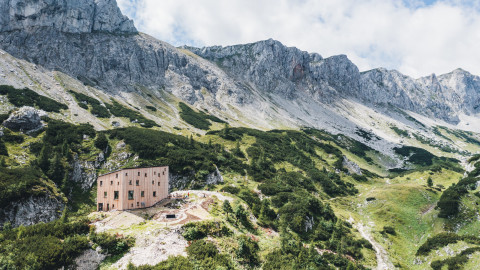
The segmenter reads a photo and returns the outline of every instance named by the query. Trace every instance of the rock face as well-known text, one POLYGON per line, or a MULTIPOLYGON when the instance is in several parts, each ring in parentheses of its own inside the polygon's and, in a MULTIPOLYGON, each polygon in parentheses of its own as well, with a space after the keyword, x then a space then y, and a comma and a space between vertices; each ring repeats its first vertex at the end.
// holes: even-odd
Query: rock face
POLYGON ((98 32, 125 33, 129 34, 137 32, 132 21, 122 14, 115 0, 77 0, 73 1, 59 0, 5 0, 0 3, 0 11, 2 15, 0 18, 0 32, 4 32, 18 30, 26 30, 31 31, 40 28, 52 28, 59 31, 69 33, 87 33, 98 32))
POLYGON ((79 160, 77 156, 74 156, 74 159, 71 165, 73 169, 69 176, 69 180, 78 183, 84 191, 88 191, 93 185, 96 181, 97 177, 96 168, 100 167, 98 160, 94 162, 86 161, 79 160))
POLYGON ((462 70, 457 70, 445 75, 414 79, 393 70, 378 69, 362 72, 344 55, 324 58, 318 54, 305 52, 295 48, 286 47, 278 41, 268 40, 236 46, 196 48, 186 47, 178 49, 144 34, 138 33, 131 20, 122 15, 114 0, 82 0, 76 1, 54 0, 8 0, 0 3, 0 48, 14 56, 42 66, 50 70, 59 70, 89 85, 97 87, 114 96, 120 96, 124 93, 141 92, 147 89, 153 93, 167 91, 187 102, 206 109, 213 114, 228 111, 232 107, 246 114, 247 119, 267 125, 277 119, 279 114, 298 125, 311 125, 322 121, 308 114, 315 106, 317 115, 323 108, 326 115, 331 114, 325 108, 343 99, 358 101, 370 107, 376 105, 388 109, 394 107, 411 111, 452 123, 458 123, 460 114, 480 114, 480 78, 462 70), (307 108, 305 114, 301 115, 302 108, 307 108))
POLYGON ((4 224, 6 222, 10 222, 15 227, 22 225, 30 225, 42 222, 49 222, 59 218, 65 205, 60 199, 45 193, 43 196, 36 197, 32 197, 19 201, 11 202, 6 208, 0 208, 0 224, 4 224))
POLYGON ((269 40, 248 44, 223 47, 189 48, 194 53, 217 64, 226 70, 228 74, 238 80, 244 81, 268 93, 277 93, 289 99, 294 99, 298 97, 308 97, 323 103, 328 103, 340 98, 354 98, 362 101, 367 104, 371 104, 396 107, 443 120, 454 124, 458 123, 460 113, 471 114, 480 113, 480 78, 460 69, 437 77, 433 75, 417 79, 410 78, 394 70, 376 69, 361 73, 355 65, 344 55, 323 58, 317 54, 310 54, 294 48, 288 48, 277 41, 269 40))
POLYGON ((322 102, 330 102, 340 92, 345 92, 349 89, 358 89, 360 75, 357 67, 343 55, 331 57, 326 59, 315 53, 308 53, 295 48, 289 48, 277 41, 271 39, 250 44, 224 47, 217 46, 199 49, 188 47, 189 50, 202 57, 216 63, 225 70, 231 76, 252 85, 256 88, 267 92, 277 94, 288 99, 294 99, 302 95, 309 95, 322 102))
POLYGON ((3 122, 3 125, 8 128, 17 131, 21 130, 24 131, 28 131, 35 130, 39 129, 43 127, 38 111, 32 107, 24 106, 11 114, 8 119, 3 122))
POLYGON ((205 180, 206 184, 208 185, 212 184, 216 184, 223 183, 224 181, 220 171, 219 171, 217 167, 216 170, 208 175, 207 176, 205 180))

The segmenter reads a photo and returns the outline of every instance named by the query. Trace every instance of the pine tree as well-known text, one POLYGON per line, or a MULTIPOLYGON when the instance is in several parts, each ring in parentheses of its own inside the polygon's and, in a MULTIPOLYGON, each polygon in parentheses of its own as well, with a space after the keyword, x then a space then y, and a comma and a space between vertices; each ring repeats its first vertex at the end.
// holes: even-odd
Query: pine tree
POLYGON ((227 220, 228 218, 228 214, 233 212, 233 210, 229 201, 227 200, 225 200, 223 204, 223 208, 222 206, 224 212, 227 214, 227 220))
POLYGON ((433 181, 431 177, 428 177, 427 182, 428 187, 432 187, 433 185, 433 181))
POLYGON ((40 155, 38 159, 38 164, 44 173, 47 172, 50 167, 50 162, 49 157, 50 151, 50 147, 47 146, 47 144, 44 144, 41 150, 40 155))
POLYGON ((245 157, 243 153, 240 148, 240 143, 237 139, 236 146, 233 151, 233 154, 239 157, 243 157, 241 158, 245 157))
POLYGON ((57 187, 62 185, 62 181, 64 177, 64 168, 60 156, 57 152, 54 157, 53 162, 51 162, 50 167, 47 174, 50 178, 52 180, 56 183, 57 187))
POLYGON ((193 146, 195 141, 194 142, 193 135, 190 135, 189 139, 189 143, 192 147, 193 146))
POLYGON ((104 133, 98 133, 97 137, 94 144, 97 148, 105 152, 108 145, 108 141, 104 133))

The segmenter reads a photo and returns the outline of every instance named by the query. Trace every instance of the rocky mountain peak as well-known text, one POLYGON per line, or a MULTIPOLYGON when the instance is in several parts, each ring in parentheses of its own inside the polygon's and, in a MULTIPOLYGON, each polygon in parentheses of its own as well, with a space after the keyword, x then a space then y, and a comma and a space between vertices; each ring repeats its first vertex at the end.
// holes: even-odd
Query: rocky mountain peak
POLYGON ((68 33, 84 33, 101 32, 131 34, 138 33, 132 21, 122 14, 117 5, 116 0, 77 0, 73 1, 69 0, 4 0, 0 2, 0 32, 5 32, 19 30, 29 31, 39 28, 52 28, 58 31, 68 33))

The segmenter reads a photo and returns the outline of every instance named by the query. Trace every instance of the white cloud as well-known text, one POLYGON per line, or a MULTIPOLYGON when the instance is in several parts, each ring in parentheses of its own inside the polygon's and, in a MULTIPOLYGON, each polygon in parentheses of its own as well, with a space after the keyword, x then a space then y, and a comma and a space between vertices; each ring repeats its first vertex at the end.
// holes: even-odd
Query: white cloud
POLYGON ((118 0, 121 9, 134 20, 139 30, 177 46, 186 44, 197 46, 228 45, 252 42, 269 38, 273 38, 289 46, 294 46, 310 52, 316 52, 325 57, 338 54, 345 54, 362 70, 378 67, 397 69, 405 74, 417 77, 434 73, 441 74, 460 67, 480 76, 480 8, 476 1, 460 0, 440 1, 427 5, 417 0, 264 0, 230 0, 226 1, 212 0, 118 0))

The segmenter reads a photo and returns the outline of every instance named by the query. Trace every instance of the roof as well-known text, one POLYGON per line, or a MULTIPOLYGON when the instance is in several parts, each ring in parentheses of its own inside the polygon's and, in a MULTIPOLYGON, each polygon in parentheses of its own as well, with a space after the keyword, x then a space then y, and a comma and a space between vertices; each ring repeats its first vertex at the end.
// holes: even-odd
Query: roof
POLYGON ((170 166, 163 165, 162 166, 158 166, 142 167, 136 167, 124 168, 113 171, 99 175, 97 178, 103 176, 111 174, 122 171, 135 169, 139 169, 154 168, 164 167, 168 167, 170 166))

